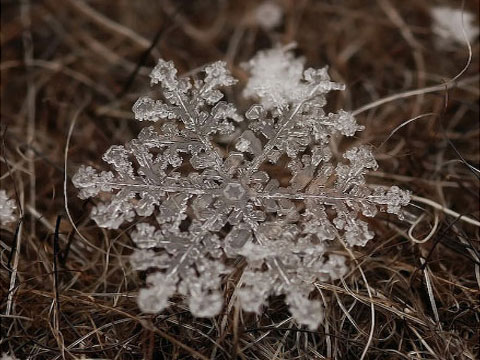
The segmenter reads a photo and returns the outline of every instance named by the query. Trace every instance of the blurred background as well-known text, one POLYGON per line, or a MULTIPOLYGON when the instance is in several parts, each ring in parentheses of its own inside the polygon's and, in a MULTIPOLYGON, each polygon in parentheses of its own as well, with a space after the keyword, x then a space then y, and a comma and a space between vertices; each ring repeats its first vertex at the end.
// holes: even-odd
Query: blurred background
MULTIPOLYGON (((312 0, 243 1, 211 0, 106 1, 102 0, 2 0, 1 5, 1 126, 0 187, 17 203, 16 222, 0 227, 1 352, 14 353, 21 359, 326 359, 474 359, 479 355, 480 319, 479 227, 462 221, 461 215, 479 220, 479 1, 312 0), (329 107, 354 111, 358 122, 367 128, 351 142, 374 145, 381 170, 368 178, 372 184, 396 185, 410 190, 417 198, 408 209, 418 222, 402 223, 386 216, 371 221, 378 237, 366 247, 353 251, 370 285, 365 284, 361 272, 354 269, 342 284, 319 284, 319 293, 328 303, 325 324, 318 332, 305 331, 292 322, 282 298, 272 300, 263 317, 241 312, 234 306, 215 319, 195 319, 180 305, 171 307, 165 315, 143 315, 136 306, 135 295, 145 278, 129 269, 128 256, 133 246, 127 231, 103 231, 88 219, 91 203, 79 200, 70 179, 80 164, 101 165, 101 156, 112 144, 122 144, 136 135, 143 125, 134 121, 131 107, 137 98, 150 92, 148 73, 160 57, 174 61, 180 73, 187 73, 222 58, 241 83, 226 95, 245 112, 250 103, 240 96, 248 75, 240 65, 260 50, 296 42, 295 53, 316 69, 328 65, 331 78, 347 85, 347 91, 330 96, 329 107), (376 326, 371 332, 373 306, 376 326)), ((225 297, 230 299, 237 277, 225 281, 225 297)))

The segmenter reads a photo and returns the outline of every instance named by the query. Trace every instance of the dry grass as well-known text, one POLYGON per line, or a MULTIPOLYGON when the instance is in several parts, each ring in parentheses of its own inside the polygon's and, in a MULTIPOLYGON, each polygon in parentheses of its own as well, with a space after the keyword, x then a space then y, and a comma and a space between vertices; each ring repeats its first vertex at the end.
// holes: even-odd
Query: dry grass
MULTIPOLYGON (((260 29, 250 15, 257 1, 144 1, 8 0, 2 2, 1 56, 1 187, 18 200, 22 221, 0 230, 1 351, 14 351, 20 359, 326 359, 475 359, 479 356, 480 324, 479 226, 465 221, 464 215, 473 220, 479 217, 479 179, 477 170, 479 162, 479 43, 473 43, 470 64, 466 46, 444 51, 435 47, 430 27, 429 6, 447 1, 352 0, 348 1, 283 0, 284 24, 273 32, 260 29), (226 59, 237 77, 246 79, 239 65, 259 49, 293 41, 298 42, 298 53, 306 56, 309 65, 330 64, 332 76, 348 85, 347 93, 332 100, 334 108, 359 109, 373 102, 372 107, 358 114, 358 120, 368 128, 353 141, 374 145, 383 172, 371 175, 371 184, 397 184, 412 191, 417 197, 408 208, 409 215, 404 223, 385 215, 372 221, 378 237, 367 246, 350 252, 352 269, 343 281, 333 284, 317 283, 318 295, 326 304, 326 322, 316 331, 306 331, 292 322, 282 298, 272 299, 262 318, 240 312, 232 295, 240 273, 225 278, 225 311, 215 319, 195 319, 178 303, 159 316, 140 314, 134 299, 143 279, 128 267, 128 256, 133 246, 127 231, 103 231, 87 218, 92 204, 79 200, 69 178, 80 163, 100 164, 100 156, 110 145, 123 143, 136 135, 140 126, 132 120, 130 108, 136 97, 147 92, 147 73, 159 56, 173 60, 184 73, 216 59, 226 59), (468 65, 458 81, 403 97, 404 92, 445 84, 468 65), (395 94, 389 103, 375 102, 395 94), (69 139, 68 158, 64 154, 69 139)), ((467 0, 465 6, 478 14, 478 1, 467 0)))

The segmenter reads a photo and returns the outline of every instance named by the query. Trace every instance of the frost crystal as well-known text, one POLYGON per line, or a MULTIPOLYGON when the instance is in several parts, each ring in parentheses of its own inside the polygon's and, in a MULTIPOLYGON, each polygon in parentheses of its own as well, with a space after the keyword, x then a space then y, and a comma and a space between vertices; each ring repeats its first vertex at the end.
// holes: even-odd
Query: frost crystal
POLYGON ((7 195, 5 190, 0 190, 0 224, 4 225, 11 222, 15 220, 14 211, 16 208, 15 202, 13 199, 9 199, 7 195))
POLYGON ((255 18, 258 24, 265 29, 268 30, 272 29, 280 25, 283 15, 283 11, 281 7, 276 2, 272 1, 265 1, 258 6, 255 10, 255 18))
POLYGON ((474 24, 475 15, 469 12, 444 6, 432 7, 431 14, 433 21, 432 31, 441 39, 439 45, 443 44, 448 45, 456 43, 465 44, 464 31, 468 42, 472 43, 480 33, 479 27, 474 24))
POLYGON ((223 307, 222 278, 233 270, 229 266, 241 257, 247 262, 238 294, 244 310, 260 313, 270 295, 284 295, 293 317, 314 330, 322 320, 323 314, 320 300, 310 298, 315 282, 338 279, 347 272, 345 258, 331 252, 333 240, 341 236, 349 246, 363 245, 374 236, 363 218, 375 216, 378 210, 401 215, 401 208, 409 202, 409 194, 396 187, 372 189, 365 184, 365 173, 378 167, 369 147, 354 147, 344 154, 345 162, 334 161, 328 144, 333 134, 349 136, 362 129, 349 112, 325 113, 326 93, 344 86, 331 81, 326 70, 304 69, 302 60, 295 59, 287 48, 279 48, 257 54, 246 67, 253 73, 244 94, 258 98, 261 104, 255 104, 245 113, 246 121, 238 114, 234 105, 223 100, 222 88, 236 83, 223 62, 217 62, 204 68, 204 75, 194 79, 178 77, 172 62, 160 60, 151 73, 151 82, 161 86, 162 100, 141 97, 133 107, 136 119, 158 122, 153 126, 145 127, 137 137, 123 146, 114 145, 102 156, 113 171, 98 171, 88 166, 81 166, 72 181, 84 199, 98 196, 101 200, 92 211, 92 217, 100 226, 115 229, 128 222, 137 221, 131 236, 137 247, 131 257, 131 265, 138 270, 150 270, 146 281, 148 287, 140 291, 137 302, 143 311, 157 314, 169 306, 169 299, 175 294, 183 294, 193 315, 208 318, 219 313, 223 307), (224 143, 224 135, 239 134, 232 143, 224 143))
POLYGON ((7 353, 3 353, 0 358, 0 360, 17 360, 17 359, 14 355, 10 355, 7 353))
POLYGON ((332 90, 344 90, 345 85, 336 83, 330 81, 327 71, 327 67, 318 70, 310 68, 304 71, 304 58, 295 58, 293 53, 288 50, 295 46, 291 44, 284 47, 279 47, 265 51, 261 51, 243 67, 252 74, 243 93, 244 97, 260 100, 260 104, 267 110, 278 108, 282 109, 290 104, 299 103, 305 100, 317 98, 316 106, 323 107, 326 102, 323 95, 332 90))

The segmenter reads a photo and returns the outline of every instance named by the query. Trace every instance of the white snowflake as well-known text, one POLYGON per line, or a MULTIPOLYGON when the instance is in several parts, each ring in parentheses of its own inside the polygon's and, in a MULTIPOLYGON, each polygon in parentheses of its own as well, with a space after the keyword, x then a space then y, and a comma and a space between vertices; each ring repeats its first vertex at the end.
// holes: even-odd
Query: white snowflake
POLYGON ((10 355, 7 353, 3 353, 0 358, 0 360, 17 360, 17 359, 14 355, 10 355))
POLYGON ((433 19, 432 31, 441 39, 441 42, 448 44, 456 43, 463 44, 465 43, 465 37, 471 44, 476 39, 480 32, 479 27, 474 24, 475 19, 475 15, 467 11, 463 11, 462 9, 456 9, 445 6, 439 6, 431 8, 431 15, 433 19), (465 36, 463 32, 463 31, 465 31, 465 36))
POLYGON ((0 224, 4 225, 11 222, 15 220, 14 210, 16 209, 15 201, 11 199, 9 199, 5 190, 0 190, 0 224))
MULTIPOLYGON (((251 73, 243 93, 246 98, 252 98, 260 101, 260 103, 267 111, 276 108, 282 109, 292 104, 298 103, 305 99, 311 98, 314 93, 326 93, 332 90, 345 90, 345 85, 329 81, 328 68, 316 69, 310 68, 306 70, 304 68, 305 59, 301 58, 295 58, 294 54, 290 51, 296 44, 290 44, 286 46, 274 48, 267 51, 261 51, 253 58, 242 66, 251 73)), ((317 103, 316 105, 323 107, 325 103, 317 103)))
POLYGON ((278 48, 258 54, 248 65, 255 84, 261 74, 266 80, 262 88, 249 82, 246 94, 257 97, 261 103, 252 105, 243 118, 232 104, 222 100, 223 94, 219 89, 237 83, 221 61, 205 67, 203 77, 194 79, 178 77, 173 62, 160 60, 151 73, 151 84, 160 84, 162 100, 141 97, 132 108, 136 119, 157 122, 152 126, 144 127, 137 138, 122 146, 114 145, 102 157, 114 171, 98 171, 89 166, 81 166, 73 179, 82 199, 98 196, 101 200, 92 211, 92 218, 101 226, 115 229, 128 222, 137 221, 136 229, 130 234, 137 247, 131 257, 131 264, 137 271, 156 269, 147 276, 147 288, 141 290, 138 297, 139 306, 144 312, 157 313, 169 306, 169 298, 177 293, 184 295, 193 316, 210 317, 220 313, 223 304, 222 277, 231 272, 231 259, 244 258, 248 264, 243 274, 238 295, 244 310, 260 313, 270 295, 284 295, 294 319, 314 330, 321 321, 323 312, 319 300, 309 298, 316 281, 329 281, 343 276, 348 269, 344 258, 331 252, 333 241, 337 236, 343 237, 349 246, 365 245, 373 236, 362 217, 374 217, 378 209, 401 216, 401 207, 409 203, 409 194, 397 187, 372 189, 365 184, 365 173, 378 167, 369 147, 362 146, 350 149, 344 155, 346 163, 335 161, 329 149, 329 138, 336 133, 351 136, 361 128, 349 112, 324 113, 325 93, 345 86, 330 81, 326 70, 303 69, 303 60, 296 59, 286 48, 278 48), (225 136, 241 133, 232 145, 224 142, 225 136), (275 58, 274 64, 267 68, 264 61, 275 58))
POLYGON ((255 18, 258 24, 263 28, 267 30, 270 30, 280 25, 283 15, 283 11, 279 4, 273 1, 263 1, 255 10, 255 18))

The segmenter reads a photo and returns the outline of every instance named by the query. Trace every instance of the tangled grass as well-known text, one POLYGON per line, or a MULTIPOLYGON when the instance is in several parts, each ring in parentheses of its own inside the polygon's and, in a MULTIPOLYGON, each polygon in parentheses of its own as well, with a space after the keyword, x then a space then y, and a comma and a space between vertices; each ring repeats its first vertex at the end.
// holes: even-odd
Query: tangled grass
MULTIPOLYGON (((257 24, 254 12, 258 2, 250 1, 127 1, 25 0, 2 2, 1 71, 1 187, 17 200, 20 221, 0 229, 1 350, 23 359, 477 359, 480 349, 479 171, 479 42, 447 48, 436 47, 429 12, 431 7, 448 1, 351 0, 347 1, 279 0, 283 13, 282 24, 268 31, 257 24), (129 108, 144 91, 145 78, 158 57, 172 59, 185 73, 217 59, 226 60, 236 77, 245 81, 246 76, 239 64, 252 56, 257 50, 295 41, 310 66, 330 64, 332 77, 348 85, 348 90, 330 101, 334 108, 356 109, 357 120, 367 128, 353 143, 374 145, 383 172, 370 175, 371 184, 397 184, 415 194, 404 223, 386 215, 370 221, 378 236, 365 247, 343 252, 351 258, 351 272, 335 284, 317 283, 318 297, 326 304, 326 322, 315 332, 298 327, 290 318, 282 298, 272 299, 261 317, 239 311, 234 294, 243 267, 224 280, 225 309, 216 319, 195 319, 177 302, 158 317, 140 313, 134 298, 144 279, 128 267, 128 255, 134 246, 126 231, 104 231, 89 220, 90 203, 80 201, 69 179, 81 163, 94 162, 111 144, 124 143, 139 131, 129 108)), ((478 15, 478 2, 465 1, 465 8, 478 15)), ((345 144, 337 143, 333 150, 339 152, 345 144)))

